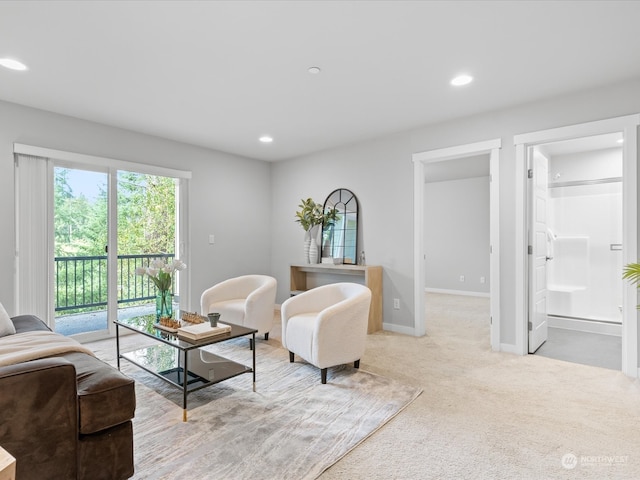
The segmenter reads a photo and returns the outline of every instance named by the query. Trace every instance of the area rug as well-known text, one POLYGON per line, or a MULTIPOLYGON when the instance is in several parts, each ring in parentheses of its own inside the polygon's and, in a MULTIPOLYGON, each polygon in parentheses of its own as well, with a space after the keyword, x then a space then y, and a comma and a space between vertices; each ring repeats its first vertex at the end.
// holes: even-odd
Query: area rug
MULTIPOLYGON (((179 390, 127 362, 122 361, 122 370, 136 380, 137 407, 134 425, 135 479, 266 479, 314 479, 399 413, 421 394, 421 390, 381 376, 348 366, 329 369, 327 385, 321 384, 319 370, 297 358, 294 364, 289 363, 288 354, 276 340, 262 341, 257 342, 257 389, 253 392, 251 374, 245 374, 190 394, 188 398, 188 422, 182 422, 182 394, 179 390)), ((206 348, 217 354, 250 365, 251 357, 247 339, 237 339, 206 348)))

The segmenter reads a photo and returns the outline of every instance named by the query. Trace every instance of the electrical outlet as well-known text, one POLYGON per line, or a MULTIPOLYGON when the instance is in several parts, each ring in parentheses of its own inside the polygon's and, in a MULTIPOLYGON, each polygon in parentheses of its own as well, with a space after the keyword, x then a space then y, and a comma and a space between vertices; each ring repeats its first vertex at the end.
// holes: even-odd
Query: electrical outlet
POLYGON ((480 282, 481 284, 485 284, 486 282, 486 278, 483 276, 484 277, 480 277, 480 282))
POLYGON ((394 304, 393 302, 394 309, 400 309, 400 302, 399 298, 394 298, 393 300, 394 304))
POLYGON ((214 244, 215 242, 215 236, 214 234, 210 234, 209 237, 209 244, 214 244))
POLYGON ((459 280, 461 282, 465 282, 465 277, 464 275, 460 275, 459 280))

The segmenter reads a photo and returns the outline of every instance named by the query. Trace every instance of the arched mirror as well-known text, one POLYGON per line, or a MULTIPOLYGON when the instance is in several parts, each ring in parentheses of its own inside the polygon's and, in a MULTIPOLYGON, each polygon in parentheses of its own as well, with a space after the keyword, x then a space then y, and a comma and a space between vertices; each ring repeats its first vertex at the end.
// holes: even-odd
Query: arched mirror
POLYGON ((325 217, 322 232, 322 258, 333 257, 333 263, 357 264, 358 212, 358 202, 356 196, 348 189, 335 189, 327 198, 324 203, 323 210, 325 217))

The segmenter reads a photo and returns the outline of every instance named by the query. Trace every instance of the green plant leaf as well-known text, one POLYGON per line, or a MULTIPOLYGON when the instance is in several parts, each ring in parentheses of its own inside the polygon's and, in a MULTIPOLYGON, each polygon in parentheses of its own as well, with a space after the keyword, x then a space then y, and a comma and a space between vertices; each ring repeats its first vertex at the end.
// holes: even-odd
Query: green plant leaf
POLYGON ((636 263, 631 263, 626 265, 623 270, 623 274, 622 278, 630 281, 632 283, 637 285, 640 280, 640 264, 636 263))
MULTIPOLYGON (((623 269, 623 274, 622 278, 629 281, 633 284, 638 285, 638 288, 640 288, 640 264, 636 263, 631 263, 626 265, 623 269)), ((640 305, 637 305, 636 309, 640 309, 640 305)))

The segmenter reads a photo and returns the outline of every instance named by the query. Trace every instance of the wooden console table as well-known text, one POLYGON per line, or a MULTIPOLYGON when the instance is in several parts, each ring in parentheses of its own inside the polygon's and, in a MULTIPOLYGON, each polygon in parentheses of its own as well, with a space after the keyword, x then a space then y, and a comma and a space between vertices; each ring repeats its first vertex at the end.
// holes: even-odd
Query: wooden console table
MULTIPOLYGON (((307 274, 316 274, 319 278, 319 284, 330 283, 337 283, 336 280, 331 281, 331 275, 342 275, 359 277, 362 281, 358 282, 356 279, 355 283, 364 283, 370 289, 372 293, 371 305, 369 314, 368 329, 367 333, 371 333, 382 330, 382 266, 353 265, 310 264, 303 265, 291 265, 290 270, 290 281, 291 295, 295 295, 310 288, 307 281, 307 274)), ((352 280, 346 279, 343 281, 350 281, 352 280)))

